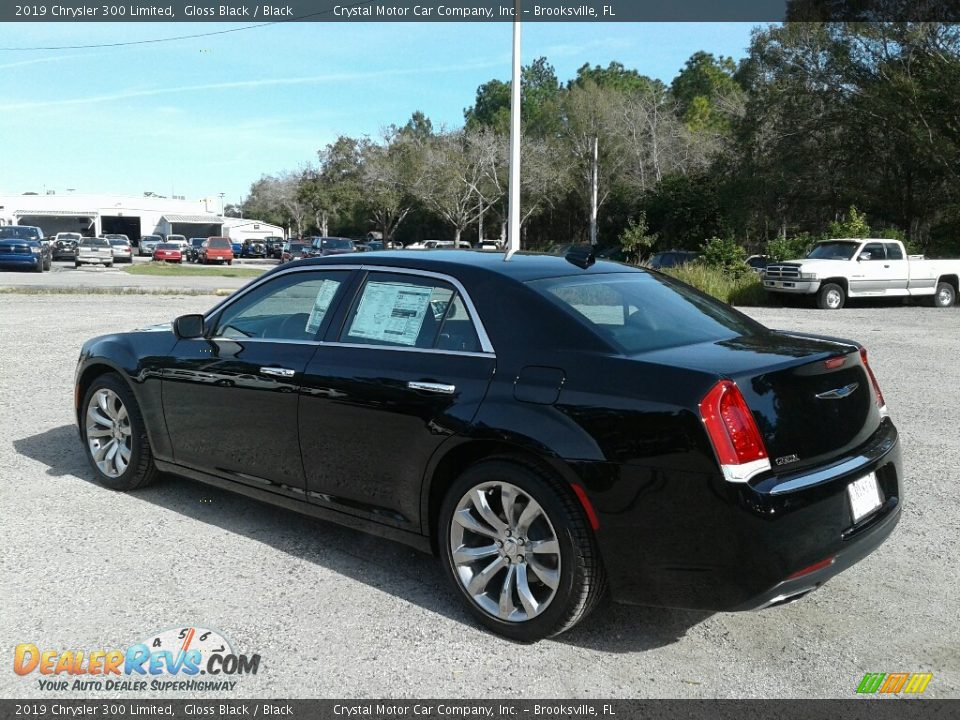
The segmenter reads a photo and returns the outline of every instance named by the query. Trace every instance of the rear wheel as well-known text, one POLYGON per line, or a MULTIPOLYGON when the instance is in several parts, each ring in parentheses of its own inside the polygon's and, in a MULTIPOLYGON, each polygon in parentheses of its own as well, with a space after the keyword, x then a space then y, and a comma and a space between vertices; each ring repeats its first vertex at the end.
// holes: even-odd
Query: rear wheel
POLYGON ((488 628, 501 635, 521 641, 533 641, 564 632, 585 617, 605 590, 605 577, 591 529, 571 490, 557 479, 534 468, 505 461, 488 461, 470 468, 450 487, 440 512, 438 544, 447 573, 471 613, 488 628))
POLYGON ((944 308, 953 306, 956 301, 957 292, 954 286, 946 282, 939 282, 932 300, 935 307, 940 307, 944 308))
POLYGON ((817 306, 821 309, 839 309, 843 307, 846 299, 845 292, 841 286, 833 283, 828 283, 821 287, 817 295, 817 306))
POLYGON ((153 482, 160 475, 155 466, 140 409, 132 392, 123 380, 115 373, 107 373, 95 379, 84 395, 80 423, 87 457, 100 483, 114 490, 133 490, 153 482))

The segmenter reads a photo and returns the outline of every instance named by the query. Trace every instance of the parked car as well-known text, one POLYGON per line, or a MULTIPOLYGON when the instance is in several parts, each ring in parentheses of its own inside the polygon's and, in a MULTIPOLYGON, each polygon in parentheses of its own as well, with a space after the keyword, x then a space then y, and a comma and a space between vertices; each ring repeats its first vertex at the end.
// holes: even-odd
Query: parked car
POLYGON ((770 257, 767 255, 750 255, 745 261, 746 265, 754 272, 761 275, 766 267, 770 262, 770 257))
POLYGON ((528 641, 560 633, 587 615, 608 587, 615 600, 712 612, 763 608, 797 600, 869 554, 888 537, 901 516, 903 472, 899 439, 863 347, 856 342, 774 330, 666 275, 614 263, 519 253, 507 264, 496 254, 437 251, 319 258, 276 267, 200 315, 181 315, 170 326, 96 337, 83 344, 76 372, 75 409, 84 450, 97 480, 115 490, 136 490, 167 471, 436 552, 456 593, 481 624, 508 637, 528 641))
POLYGON ((230 241, 227 237, 219 236, 214 236, 207 239, 202 245, 199 252, 198 262, 203 264, 216 263, 231 265, 234 257, 230 241))
POLYGON ((283 250, 281 254, 280 262, 281 264, 296 260, 302 259, 305 246, 305 243, 298 241, 292 241, 284 244, 283 250))
POLYGON ((952 307, 960 293, 960 259, 925 259, 922 255, 908 256, 901 241, 889 239, 827 239, 817 243, 804 259, 768 265, 763 274, 764 289, 769 292, 813 297, 820 309, 841 309, 848 298, 875 297, 928 297, 935 307, 952 307))
POLYGON ((279 259, 281 256, 284 243, 284 238, 279 236, 268 236, 263 239, 266 253, 266 257, 270 258, 279 259))
POLYGON ((701 258, 701 253, 692 251, 684 251, 672 250, 656 253, 647 260, 644 266, 655 270, 680 267, 701 258))
POLYGON ((127 244, 132 246, 129 237, 125 234, 108 233, 101 236, 108 240, 122 240, 127 244))
POLYGON ((472 247, 467 241, 460 241, 456 245, 453 240, 425 240, 419 242, 408 244, 405 249, 415 250, 426 249, 453 249, 456 247, 463 249, 471 249, 472 247))
POLYGON ((199 262, 200 258, 200 250, 204 242, 206 242, 207 238, 196 237, 194 238, 190 238, 186 253, 186 258, 188 262, 199 262))
POLYGON ((0 229, 0 267, 9 267, 26 268, 40 273, 51 268, 52 264, 52 253, 50 245, 42 242, 44 236, 42 231, 39 227, 22 225, 2 225, 0 229))
POLYGON ((179 243, 168 243, 164 242, 157 245, 154 250, 152 257, 153 261, 174 262, 179 263, 183 263, 183 253, 179 243))
POLYGON ((115 262, 120 262, 133 263, 133 250, 128 240, 122 239, 107 239, 111 246, 115 262))
POLYGON ((58 233, 54 238, 51 244, 52 260, 75 260, 77 245, 81 241, 82 237, 80 233, 58 233))
POLYGON ((235 257, 240 257, 242 252, 243 247, 243 243, 238 240, 231 240, 231 248, 233 253, 235 257))
POLYGON ((138 254, 142 256, 152 256, 155 249, 159 243, 164 242, 160 235, 147 235, 141 237, 138 244, 138 254))
POLYGON ((78 268, 84 264, 90 264, 103 265, 107 267, 112 267, 114 262, 113 249, 109 241, 102 237, 84 237, 77 246, 77 251, 74 260, 75 267, 78 268))
POLYGON ((380 251, 385 249, 385 245, 383 241, 375 240, 370 240, 365 243, 367 252, 371 252, 380 251))
POLYGON ((240 256, 244 258, 266 258, 266 247, 262 240, 254 239, 247 239, 242 242, 241 247, 240 256))
POLYGON ((347 238, 333 237, 308 237, 309 246, 304 251, 304 257, 319 257, 351 253, 356 251, 355 245, 353 240, 347 238))
POLYGON ((189 243, 187 239, 184 235, 176 234, 171 234, 166 236, 164 242, 170 244, 177 244, 180 248, 182 253, 185 254, 188 247, 189 247, 189 243))
POLYGON ((484 239, 479 244, 479 250, 496 252, 504 250, 503 245, 499 240, 493 239, 484 239))

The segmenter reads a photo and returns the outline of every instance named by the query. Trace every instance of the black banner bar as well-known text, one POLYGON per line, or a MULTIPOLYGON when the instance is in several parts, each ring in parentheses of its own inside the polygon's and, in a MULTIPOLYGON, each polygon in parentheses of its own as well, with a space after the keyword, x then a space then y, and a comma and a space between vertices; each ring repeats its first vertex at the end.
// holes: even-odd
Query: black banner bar
POLYGON ((636 720, 757 720, 768 718, 779 720, 916 720, 956 718, 960 712, 960 701, 911 699, 791 700, 439 700, 137 700, 111 699, 62 700, 45 698, 24 701, 0 700, 0 718, 43 720, 57 718, 112 720, 155 717, 162 718, 291 718, 297 720, 387 720, 398 718, 413 720, 454 720, 477 719, 500 720, 636 720))
MULTIPOLYGON (((383 2, 378 0, 135 0, 16 0, 0 3, 0 22, 236 22, 249 24, 291 22, 508 22, 513 20, 514 0, 402 0, 383 2)), ((523 22, 780 22, 786 20, 817 21, 960 21, 960 0, 522 0, 522 18, 523 22)))

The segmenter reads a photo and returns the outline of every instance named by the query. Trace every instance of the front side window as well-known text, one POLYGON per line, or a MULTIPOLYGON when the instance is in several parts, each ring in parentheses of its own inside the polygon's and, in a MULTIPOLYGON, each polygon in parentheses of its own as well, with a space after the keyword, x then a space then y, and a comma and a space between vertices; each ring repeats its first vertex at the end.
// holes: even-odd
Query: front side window
POLYGON ((425 349, 437 349, 473 352, 479 350, 480 344, 471 318, 457 291, 449 284, 441 280, 403 274, 371 273, 368 278, 348 318, 341 342, 425 349))
POLYGON ((869 253, 869 260, 872 261, 884 260, 885 258, 884 246, 880 243, 867 243, 861 252, 861 256, 865 253, 869 253))
POLYGON ((232 339, 292 340, 313 341, 330 311, 337 293, 349 275, 349 271, 327 271, 323 272, 295 273, 281 276, 248 294, 224 310, 220 317, 215 335, 232 339))

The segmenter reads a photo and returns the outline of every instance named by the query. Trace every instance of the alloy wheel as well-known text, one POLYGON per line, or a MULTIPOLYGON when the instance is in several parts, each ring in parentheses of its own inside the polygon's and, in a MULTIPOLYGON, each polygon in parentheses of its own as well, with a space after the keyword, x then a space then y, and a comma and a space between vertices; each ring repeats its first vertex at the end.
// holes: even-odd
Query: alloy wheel
POLYGON ((488 482, 474 486, 459 500, 450 525, 450 554, 456 576, 466 593, 477 606, 500 620, 512 622, 525 622, 543 613, 553 600, 560 582, 561 562, 559 542, 553 525, 543 508, 529 493, 508 482, 488 482))
POLYGON ((124 473, 129 465, 132 453, 132 434, 129 415, 127 410, 117 393, 107 388, 101 388, 90 397, 86 414, 86 435, 89 451, 98 469, 107 477, 118 477, 124 473))
POLYGON ((839 292, 834 290, 830 290, 826 295, 826 303, 829 308, 834 309, 839 308, 841 301, 841 296, 839 292))

